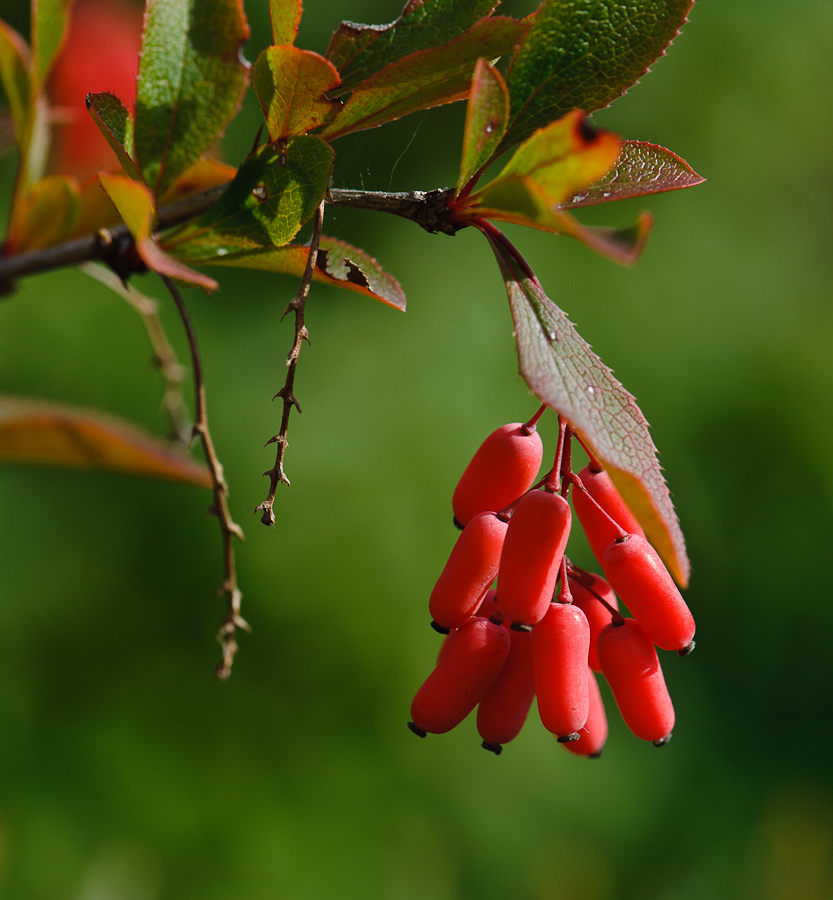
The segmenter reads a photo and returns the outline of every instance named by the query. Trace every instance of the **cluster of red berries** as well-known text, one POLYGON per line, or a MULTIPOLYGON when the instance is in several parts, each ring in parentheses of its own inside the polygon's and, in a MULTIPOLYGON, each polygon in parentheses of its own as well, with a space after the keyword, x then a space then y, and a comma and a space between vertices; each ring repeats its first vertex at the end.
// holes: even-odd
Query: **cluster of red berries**
POLYGON ((487 437, 462 475, 452 498, 455 522, 462 531, 431 595, 429 606, 434 629, 446 635, 434 670, 413 698, 409 727, 419 736, 449 732, 477 707, 477 727, 485 748, 497 753, 521 731, 535 697, 542 723, 571 753, 591 757, 599 756, 607 736, 607 720, 595 673, 604 674, 624 721, 635 735, 658 746, 669 742, 675 715, 655 647, 686 655, 694 646, 695 621, 671 577, 608 475, 594 459, 576 476, 570 466, 571 428, 561 420, 555 464, 543 481, 535 484, 544 451, 536 424, 545 407, 529 422, 507 424, 487 437), (577 568, 564 556, 573 517, 568 499, 572 488, 573 508, 607 579, 577 568), (618 611, 617 594, 634 618, 626 618, 618 611))

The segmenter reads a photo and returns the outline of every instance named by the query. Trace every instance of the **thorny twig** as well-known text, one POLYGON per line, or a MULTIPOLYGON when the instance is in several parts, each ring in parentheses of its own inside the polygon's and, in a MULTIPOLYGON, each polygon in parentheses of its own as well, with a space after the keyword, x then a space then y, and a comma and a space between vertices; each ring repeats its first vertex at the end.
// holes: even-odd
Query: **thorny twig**
POLYGON ((242 540, 244 536, 241 528, 232 520, 228 505, 228 488, 224 478, 223 468, 214 448, 208 423, 202 365, 195 331, 184 301, 174 282, 166 276, 160 276, 175 303, 187 335, 195 385, 195 420, 192 433, 200 438, 211 477, 214 500, 209 512, 217 516, 221 531, 223 550, 224 580, 218 592, 226 597, 226 614, 220 625, 218 637, 223 649, 223 658, 214 671, 221 680, 228 678, 237 649, 236 628, 250 629, 249 624, 239 615, 242 596, 237 584, 233 538, 242 540))
POLYGON ((325 201, 322 201, 316 212, 306 267, 297 293, 284 312, 284 317, 292 310, 295 316, 293 345, 287 358, 287 371, 284 386, 272 398, 281 397, 283 402, 280 430, 266 444, 276 443, 277 449, 274 466, 263 474, 271 479, 267 498, 256 508, 255 512, 262 511, 261 521, 266 525, 275 525, 273 506, 278 485, 282 483, 291 484, 284 470, 284 459, 287 446, 287 436, 290 413, 293 406, 301 413, 301 407, 294 393, 294 382, 298 359, 303 341, 309 342, 309 334, 304 322, 305 306, 317 260, 319 245, 323 223, 325 201))
POLYGON ((120 296, 137 311, 143 322, 152 348, 155 364, 163 378, 164 384, 162 406, 169 420, 171 438, 181 444, 187 444, 191 437, 191 418, 182 394, 182 385, 185 375, 185 368, 178 362, 175 350, 168 339, 158 314, 158 304, 156 300, 141 293, 130 285, 126 286, 112 271, 99 264, 88 262, 80 266, 81 271, 100 282, 120 296))

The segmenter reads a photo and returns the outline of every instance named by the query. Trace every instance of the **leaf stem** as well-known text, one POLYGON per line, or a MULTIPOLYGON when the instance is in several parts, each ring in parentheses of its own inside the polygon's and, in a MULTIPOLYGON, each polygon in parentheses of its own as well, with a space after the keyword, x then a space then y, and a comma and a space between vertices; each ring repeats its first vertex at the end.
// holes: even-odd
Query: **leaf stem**
POLYGON ((223 651, 223 658, 214 671, 220 679, 228 679, 237 649, 236 631, 239 627, 249 632, 250 627, 240 614, 242 595, 237 583, 234 543, 234 537, 242 541, 244 536, 241 528, 232 520, 228 505, 228 489, 224 476, 223 468, 213 444, 208 422, 205 387, 201 359, 195 330, 182 295, 172 280, 167 276, 161 275, 162 280, 173 299, 186 332, 191 358, 195 389, 195 420, 192 431, 194 437, 199 436, 211 477, 214 500, 209 513, 217 516, 221 531, 223 554, 224 580, 217 593, 226 597, 226 614, 221 622, 218 635, 223 651))

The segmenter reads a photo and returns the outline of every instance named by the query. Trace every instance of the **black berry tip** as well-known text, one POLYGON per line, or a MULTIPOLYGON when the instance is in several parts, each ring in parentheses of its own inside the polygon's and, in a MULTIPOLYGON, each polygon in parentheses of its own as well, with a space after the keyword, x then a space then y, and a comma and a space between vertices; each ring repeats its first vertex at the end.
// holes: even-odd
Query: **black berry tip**
POLYGON ((450 634, 450 629, 437 623, 437 622, 432 620, 430 624, 433 629, 440 634, 445 635, 450 634))
POLYGON ((483 741, 481 745, 483 749, 490 751, 496 755, 500 755, 503 749, 501 744, 483 741))
POLYGON ((464 530, 464 526, 454 515, 453 519, 453 523, 456 528, 461 531, 464 530))
POLYGON ((425 738, 427 733, 413 722, 409 721, 407 724, 409 729, 420 738, 425 738))
POLYGON ((602 755, 602 749, 600 749, 594 753, 586 755, 588 759, 599 759, 602 755))
POLYGON ((533 630, 531 625, 521 622, 511 622, 510 628, 515 631, 528 633, 533 630))
POLYGON ((684 657, 690 654, 695 648, 696 644, 693 639, 688 645, 677 651, 677 656, 684 657))
POLYGON ((672 733, 670 731, 668 734, 661 738, 657 740, 653 741, 654 747, 661 747, 667 745, 670 741, 672 737, 672 733))
POLYGON ((574 732, 566 735, 561 735, 557 736, 557 741, 560 743, 566 743, 573 742, 579 740, 580 736, 578 732, 574 732))

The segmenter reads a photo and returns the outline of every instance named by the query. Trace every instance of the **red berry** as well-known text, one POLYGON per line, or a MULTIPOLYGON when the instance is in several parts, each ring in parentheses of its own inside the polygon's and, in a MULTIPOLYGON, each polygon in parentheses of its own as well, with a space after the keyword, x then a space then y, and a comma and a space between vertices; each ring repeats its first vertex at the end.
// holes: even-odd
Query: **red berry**
POLYGON ((603 673, 610 686, 622 717, 629 729, 639 738, 657 743, 665 743, 670 737, 675 721, 674 709, 667 689, 654 644, 636 620, 627 618, 620 624, 612 624, 605 627, 599 636, 597 647, 603 673))
POLYGON ((582 610, 571 604, 557 602, 551 604, 546 614, 535 627, 533 633, 533 656, 536 694, 541 721, 548 730, 563 740, 578 732, 586 724, 589 713, 589 697, 587 675, 587 664, 590 636, 588 621, 582 610))
POLYGON ((642 528, 615 487, 609 475, 605 471, 595 472, 587 465, 578 475, 591 497, 574 486, 572 493, 574 508, 593 552, 600 565, 603 561, 603 555, 609 543, 623 532, 645 536, 642 528), (620 527, 616 527, 610 519, 611 517, 620 527))
POLYGON ((483 740, 483 747, 497 754, 501 752, 501 745, 514 739, 520 731, 528 715, 535 693, 535 686, 532 657, 532 633, 511 631, 511 647, 506 661, 496 681, 478 706, 477 717, 477 729, 483 740))
POLYGON ((604 553, 603 568, 612 587, 654 643, 663 649, 680 652, 689 649, 695 633, 695 623, 692 615, 670 575, 655 550, 643 537, 631 534, 623 541, 613 540, 604 553))
POLYGON ((543 453, 543 445, 539 434, 534 430, 524 434, 522 423, 510 423, 498 429, 488 436, 478 449, 462 475, 453 494, 452 505, 455 519, 464 527, 477 513, 488 510, 501 511, 527 491, 534 481, 540 467, 543 453))
POLYGON ((411 729, 421 736, 430 733, 440 734, 449 731, 462 721, 484 697, 499 675, 510 650, 510 638, 507 630, 482 618, 473 618, 459 629, 451 633, 446 640, 436 667, 418 691, 411 706, 411 729))
POLYGON ((483 512, 472 518, 458 539, 432 592, 429 603, 429 611, 435 623, 445 629, 457 628, 466 622, 475 612, 489 587, 496 577, 507 524, 491 512, 483 512))
POLYGON ((496 589, 489 589, 485 595, 474 615, 492 620, 499 624, 503 624, 503 617, 499 610, 497 603, 497 593, 496 589))
POLYGON ((516 506, 508 527, 501 556, 497 588, 499 609, 512 625, 530 626, 540 621, 547 611, 552 597, 570 530, 571 516, 569 504, 560 495, 534 489, 524 495, 516 506))
POLYGON ((596 650, 596 641, 601 630, 612 621, 612 611, 595 597, 591 590, 603 598, 614 609, 618 608, 617 599, 610 585, 601 577, 592 573, 584 573, 588 577, 586 586, 579 578, 570 577, 569 582, 574 604, 580 608, 587 617, 590 628, 590 647, 588 661, 590 668, 597 672, 601 671, 596 650))
POLYGON ((608 732, 608 726, 603 702, 596 678, 592 671, 588 667, 587 672, 589 698, 589 714, 585 726, 579 730, 579 740, 561 743, 565 748, 576 755, 590 757, 600 757, 608 732))
POLYGON ((48 93, 56 115, 56 121, 53 127, 53 167, 56 171, 74 175, 81 180, 93 175, 101 168, 118 168, 118 161, 87 110, 85 101, 87 93, 109 91, 117 95, 129 109, 133 109, 143 14, 134 4, 113 0, 76 0, 72 8, 66 40, 55 61, 48 83, 48 93))

